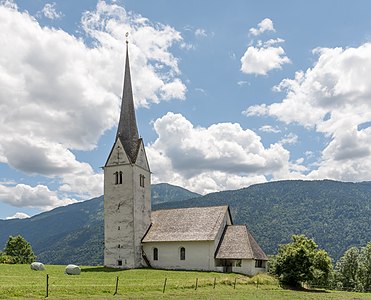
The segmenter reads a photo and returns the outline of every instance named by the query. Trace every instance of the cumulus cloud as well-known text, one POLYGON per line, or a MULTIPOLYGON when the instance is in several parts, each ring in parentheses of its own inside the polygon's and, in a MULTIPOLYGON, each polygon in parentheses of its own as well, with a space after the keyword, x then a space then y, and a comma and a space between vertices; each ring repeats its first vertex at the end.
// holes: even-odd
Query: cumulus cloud
POLYGON ((13 216, 7 217, 6 220, 15 219, 25 219, 31 217, 28 214, 20 212, 16 212, 13 216))
POLYGON ((257 36, 265 32, 266 31, 275 31, 272 20, 268 18, 264 18, 259 24, 258 22, 257 28, 250 28, 249 32, 254 36, 257 36))
MULTIPOLYGON (((274 69, 281 69, 283 65, 291 62, 289 58, 286 55, 284 49, 280 46, 276 45, 285 41, 279 37, 275 39, 270 39, 267 41, 258 40, 255 44, 252 41, 249 46, 240 60, 241 62, 241 71, 246 74, 265 75, 270 71, 274 69)), ((269 19, 265 19, 259 24, 257 29, 253 28, 250 29, 250 33, 256 36, 268 30, 275 31, 273 27, 273 22, 269 19)))
POLYGON ((266 104, 262 104, 260 105, 254 105, 249 107, 244 111, 241 113, 244 114, 246 116, 262 116, 267 115, 268 109, 266 104))
POLYGON ((39 185, 32 187, 28 185, 22 184, 18 184, 14 186, 8 186, 0 185, 0 200, 5 203, 9 204, 16 207, 21 207, 38 208, 44 210, 48 210, 58 206, 68 205, 76 202, 76 200, 65 198, 60 199, 56 192, 50 190, 47 186, 43 185, 39 185))
POLYGON ((270 71, 274 69, 281 69, 283 64, 290 63, 290 59, 285 55, 285 50, 281 47, 272 47, 270 46, 266 47, 265 45, 261 47, 256 47, 252 46, 248 47, 241 59, 241 71, 244 73, 249 74, 266 75, 270 71))
POLYGON ((156 141, 148 146, 147 149, 155 182, 168 182, 180 185, 198 192, 203 193, 220 190, 240 188, 254 183, 267 181, 266 176, 274 176, 283 172, 290 172, 289 161, 289 152, 279 143, 270 145, 267 149, 263 145, 259 136, 249 129, 243 129, 239 124, 225 123, 214 124, 207 128, 196 127, 181 114, 168 113, 154 122, 154 127, 158 137, 156 141))
MULTIPOLYGON (((16 169, 28 174, 45 176, 56 181, 59 185, 55 191, 51 191, 45 186, 1 186, 2 201, 9 201, 14 205, 55 207, 59 203, 70 203, 72 198, 90 197, 102 194, 102 173, 96 173, 88 163, 78 161, 72 151, 76 150, 87 151, 94 149, 103 133, 116 125, 121 99, 125 47, 124 34, 129 31, 131 68, 132 77, 136 84, 133 87, 135 105, 145 107, 161 101, 169 101, 173 99, 185 99, 186 87, 180 78, 180 71, 177 58, 169 51, 171 47, 182 42, 181 34, 170 26, 152 23, 141 15, 127 12, 122 6, 99 1, 95 10, 85 12, 81 20, 81 27, 87 40, 92 41, 88 46, 82 38, 78 38, 60 29, 43 27, 27 12, 20 12, 14 2, 6 1, 0 4, 0 104, 2 113, 0 115, 0 162, 5 163, 16 169)), ((44 6, 44 13, 50 17, 57 17, 54 3, 44 6)))
POLYGON ((314 54, 318 55, 318 59, 314 66, 306 71, 297 72, 294 79, 285 79, 275 88, 277 91, 286 92, 286 96, 281 102, 268 105, 264 104, 247 108, 245 115, 267 115, 272 116, 286 123, 296 123, 325 135, 330 141, 323 150, 320 162, 317 169, 313 170, 308 174, 308 178, 314 179, 319 178, 327 178, 350 181, 359 180, 370 180, 371 158, 371 127, 363 125, 371 122, 371 77, 367 74, 371 73, 371 43, 366 43, 356 48, 323 48, 315 49, 314 54))
POLYGON ((57 12, 56 7, 56 3, 54 2, 52 3, 48 3, 43 7, 42 12, 45 17, 54 20, 52 19, 57 19, 62 17, 64 15, 60 12, 57 12))

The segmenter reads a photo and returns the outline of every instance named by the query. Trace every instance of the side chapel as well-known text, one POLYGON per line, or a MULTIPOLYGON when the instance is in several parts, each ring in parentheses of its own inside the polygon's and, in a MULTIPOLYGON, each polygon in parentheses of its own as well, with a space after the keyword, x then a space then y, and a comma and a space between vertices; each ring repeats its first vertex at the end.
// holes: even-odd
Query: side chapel
POLYGON ((233 225, 231 214, 228 206, 180 208, 159 210, 151 212, 151 173, 143 141, 139 136, 136 121, 130 71, 128 45, 126 40, 126 56, 123 91, 120 118, 115 141, 104 167, 104 265, 108 267, 128 269, 132 268, 149 267, 164 269, 195 270, 233 272, 251 275, 266 271, 267 257, 255 240, 245 225, 233 225))

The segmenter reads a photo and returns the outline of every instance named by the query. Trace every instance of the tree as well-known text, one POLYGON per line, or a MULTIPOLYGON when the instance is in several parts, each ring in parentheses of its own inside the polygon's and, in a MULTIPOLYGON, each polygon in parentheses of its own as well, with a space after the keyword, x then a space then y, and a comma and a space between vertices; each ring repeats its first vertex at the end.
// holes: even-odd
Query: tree
POLYGON ((279 278, 281 284, 293 287, 300 287, 303 283, 310 282, 317 279, 323 281, 327 280, 332 268, 331 259, 325 250, 318 250, 318 246, 313 240, 308 238, 304 235, 292 235, 292 242, 284 245, 280 245, 274 268, 274 272, 279 278))
POLYGON ((12 263, 25 264, 33 262, 36 258, 34 254, 31 245, 21 236, 19 235, 14 237, 10 236, 6 244, 4 251, 5 256, 13 257, 12 258, 12 263))
POLYGON ((319 286, 324 287, 328 285, 331 278, 332 280, 333 276, 333 268, 331 259, 325 250, 317 250, 317 251, 314 258, 313 267, 314 267, 313 274, 313 278, 310 282, 311 285, 319 286))
POLYGON ((362 290, 363 291, 371 291, 371 242, 369 242, 366 246, 362 248, 358 257, 358 265, 359 269, 358 276, 362 290))
POLYGON ((336 279, 340 287, 349 291, 352 290, 357 290, 357 286, 359 285, 358 276, 358 264, 359 250, 355 247, 350 247, 345 253, 339 260, 336 264, 336 279))

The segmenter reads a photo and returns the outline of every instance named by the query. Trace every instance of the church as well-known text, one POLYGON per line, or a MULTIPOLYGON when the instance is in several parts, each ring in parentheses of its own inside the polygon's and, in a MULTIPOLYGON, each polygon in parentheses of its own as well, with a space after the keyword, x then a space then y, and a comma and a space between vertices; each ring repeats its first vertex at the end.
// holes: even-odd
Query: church
POLYGON ((268 259, 245 225, 234 225, 228 206, 200 207, 169 209, 151 211, 151 173, 143 141, 139 135, 136 121, 129 61, 128 41, 126 41, 126 57, 121 109, 118 127, 115 140, 104 167, 104 265, 108 267, 125 269, 147 267, 176 270, 194 270, 228 272, 234 272, 252 276, 258 273, 266 271, 266 264, 268 259))

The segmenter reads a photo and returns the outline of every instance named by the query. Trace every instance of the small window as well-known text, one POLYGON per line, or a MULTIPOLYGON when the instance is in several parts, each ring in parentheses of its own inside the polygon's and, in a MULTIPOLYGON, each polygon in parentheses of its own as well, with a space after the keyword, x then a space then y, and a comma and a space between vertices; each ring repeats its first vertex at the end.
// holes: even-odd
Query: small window
POLYGON ((121 246, 122 245, 118 244, 118 248, 121 248, 121 246))
POLYGON ((140 186, 143 187, 145 186, 144 182, 145 176, 141 174, 140 175, 140 186))
POLYGON ((114 173, 115 179, 115 185, 120 184, 122 184, 123 180, 123 174, 121 170, 120 172, 116 172, 114 173))
POLYGON ((258 268, 263 268, 264 267, 264 263, 263 260, 255 260, 255 267, 258 268))
POLYGON ((118 230, 120 230, 120 226, 118 226, 118 230))
POLYGON ((237 267, 241 267, 242 261, 243 260, 236 260, 235 265, 237 267))
POLYGON ((118 260, 117 263, 118 266, 122 266, 122 260, 118 260))
POLYGON ((185 260, 185 249, 186 248, 182 247, 180 249, 180 260, 185 260))
POLYGON ((153 251, 153 260, 157 261, 158 259, 158 248, 154 248, 153 251))

